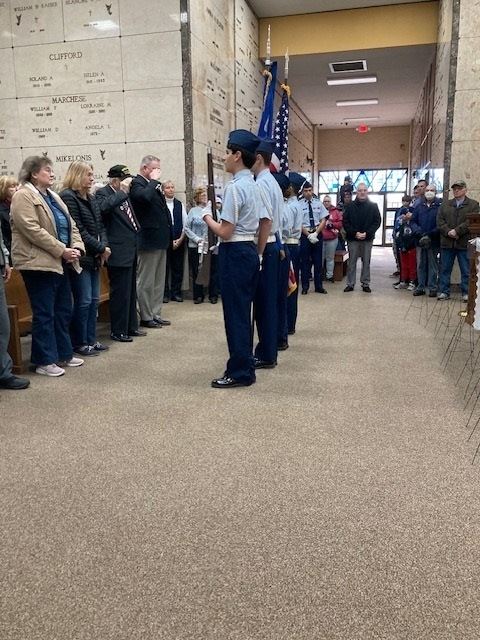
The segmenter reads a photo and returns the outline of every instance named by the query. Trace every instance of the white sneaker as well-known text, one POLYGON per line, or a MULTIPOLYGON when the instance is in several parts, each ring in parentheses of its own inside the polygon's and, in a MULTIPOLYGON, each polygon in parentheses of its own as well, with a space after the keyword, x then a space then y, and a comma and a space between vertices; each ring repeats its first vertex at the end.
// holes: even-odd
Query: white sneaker
POLYGON ((63 366, 68 367, 78 367, 83 365, 84 364, 84 360, 80 358, 74 357, 73 356, 70 360, 59 363, 63 366))
POLYGON ((392 286, 397 290, 402 289, 408 288, 407 287, 407 283, 403 281, 401 281, 397 284, 392 286))
POLYGON ((54 363, 52 364, 42 366, 38 366, 35 370, 37 374, 53 377, 57 377, 61 376, 65 374, 65 370, 54 363))
POLYGON ((468 294, 463 294, 462 297, 462 302, 467 303, 468 301, 468 294))
POLYGON ((414 291, 415 289, 415 284, 414 282, 410 282, 407 287, 407 290, 410 291, 414 291))

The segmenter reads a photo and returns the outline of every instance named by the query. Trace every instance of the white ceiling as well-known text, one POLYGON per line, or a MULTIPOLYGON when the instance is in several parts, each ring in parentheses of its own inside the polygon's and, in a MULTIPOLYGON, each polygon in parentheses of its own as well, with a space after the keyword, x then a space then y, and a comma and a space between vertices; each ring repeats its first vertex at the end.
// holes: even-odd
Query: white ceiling
POLYGON ((411 3, 428 1, 430 0, 295 0, 249 0, 252 9, 259 18, 290 15, 294 15, 339 10, 363 8, 368 7, 411 3))
MULTIPOLYGON (((379 120, 367 122, 370 127, 408 125, 414 116, 424 81, 435 52, 435 45, 424 45, 334 53, 290 56, 289 77, 293 98, 311 121, 325 128, 345 128, 344 119, 378 116, 379 120), (331 86, 326 85, 327 77, 332 75, 327 63, 366 59, 368 68, 364 75, 376 73, 378 81, 374 84, 331 86), (337 107, 335 103, 340 100, 363 99, 378 98, 380 104, 361 107, 337 107)), ((269 17, 400 4, 429 1, 427 0, 295 0, 250 0, 250 5, 258 17, 269 17)), ((283 73, 283 59, 278 59, 280 78, 283 73)), ((347 126, 358 127, 359 121, 347 126)), ((362 75, 353 73, 336 76, 362 75)))

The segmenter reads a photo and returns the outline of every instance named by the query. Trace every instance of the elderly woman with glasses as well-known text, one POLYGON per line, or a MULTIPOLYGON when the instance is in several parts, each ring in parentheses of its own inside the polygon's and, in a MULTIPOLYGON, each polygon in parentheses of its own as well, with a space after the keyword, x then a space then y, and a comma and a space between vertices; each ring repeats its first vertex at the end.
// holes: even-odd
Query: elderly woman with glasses
POLYGON ((77 227, 64 203, 52 189, 55 177, 51 160, 42 156, 30 156, 24 161, 19 174, 20 189, 13 195, 11 207, 12 239, 12 258, 14 266, 19 270, 24 280, 32 309, 32 345, 31 360, 38 374, 53 377, 63 376, 66 367, 77 367, 83 364, 83 359, 74 357, 69 331, 72 312, 72 295, 68 270, 81 271, 79 260, 85 249, 77 227))

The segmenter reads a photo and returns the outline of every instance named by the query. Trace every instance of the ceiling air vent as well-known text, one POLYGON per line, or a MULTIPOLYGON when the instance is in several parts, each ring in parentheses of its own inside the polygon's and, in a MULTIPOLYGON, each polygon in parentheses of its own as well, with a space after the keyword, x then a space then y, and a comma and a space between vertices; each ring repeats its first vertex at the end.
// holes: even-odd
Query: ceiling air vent
POLYGON ((350 72, 367 71, 367 65, 366 60, 359 60, 355 61, 332 62, 328 64, 332 73, 341 73, 350 72))

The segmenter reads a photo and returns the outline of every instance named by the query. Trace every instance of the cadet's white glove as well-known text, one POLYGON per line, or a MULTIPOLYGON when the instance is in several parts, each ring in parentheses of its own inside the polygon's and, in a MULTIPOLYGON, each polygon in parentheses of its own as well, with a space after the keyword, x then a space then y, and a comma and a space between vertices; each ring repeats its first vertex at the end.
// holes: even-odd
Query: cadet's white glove
POLYGON ((218 255, 219 249, 219 242, 217 242, 217 243, 209 248, 209 250, 212 254, 213 255, 218 255))
POLYGON ((206 217, 205 216, 209 215, 213 217, 212 208, 212 203, 209 199, 207 203, 207 204, 202 210, 202 219, 206 217))
POLYGON ((313 244, 315 244, 319 242, 319 239, 316 233, 310 233, 307 237, 309 241, 313 244))

